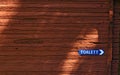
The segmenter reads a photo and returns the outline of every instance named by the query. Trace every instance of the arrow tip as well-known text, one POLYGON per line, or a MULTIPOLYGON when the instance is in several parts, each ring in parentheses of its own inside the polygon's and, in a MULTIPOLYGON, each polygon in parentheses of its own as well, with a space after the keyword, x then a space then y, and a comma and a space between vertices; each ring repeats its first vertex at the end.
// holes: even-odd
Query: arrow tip
POLYGON ((100 54, 98 55, 103 55, 104 54, 104 50, 100 49, 99 48, 100 54))

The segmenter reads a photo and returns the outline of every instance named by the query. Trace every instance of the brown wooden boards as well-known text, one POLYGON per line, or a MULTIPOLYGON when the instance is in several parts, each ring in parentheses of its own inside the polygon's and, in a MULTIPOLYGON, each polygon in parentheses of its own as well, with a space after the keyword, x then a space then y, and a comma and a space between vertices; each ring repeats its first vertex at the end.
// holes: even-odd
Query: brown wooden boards
POLYGON ((114 26, 113 33, 114 33, 113 40, 113 57, 112 70, 112 75, 118 75, 118 71, 119 73, 120 75, 120 72, 118 70, 119 62, 119 58, 120 60, 119 55, 120 51, 119 53, 120 49, 120 4, 119 0, 117 0, 113 3, 115 4, 114 7, 114 11, 115 9, 114 13, 115 11, 114 18, 114 26))
POLYGON ((111 55, 110 53, 109 40, 110 36, 109 31, 109 7, 110 5, 108 0, 70 0, 72 1, 66 0, 13 0, 0 0, 0 75, 109 75, 108 70, 110 61, 107 60, 111 60, 109 56, 111 55), (81 56, 77 53, 79 49, 103 49, 106 53, 102 56, 81 56))

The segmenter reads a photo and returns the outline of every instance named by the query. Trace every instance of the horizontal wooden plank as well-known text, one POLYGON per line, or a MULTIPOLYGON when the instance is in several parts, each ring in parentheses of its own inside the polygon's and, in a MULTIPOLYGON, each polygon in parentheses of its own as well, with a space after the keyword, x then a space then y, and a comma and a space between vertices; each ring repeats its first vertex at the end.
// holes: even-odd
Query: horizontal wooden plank
MULTIPOLYGON (((51 65, 47 64, 49 65, 45 64, 46 65, 40 64, 18 64, 20 65, 16 64, 11 65, 13 64, 3 64, 5 65, 1 64, 0 67, 1 65, 0 71, 62 71, 60 70, 62 69, 57 66, 59 65, 51 65), (46 67, 47 65, 47 69, 46 67)), ((80 67, 80 71, 86 71, 91 69, 91 68, 95 71, 102 71, 106 70, 106 66, 107 68, 106 64, 102 65, 104 64, 97 64, 92 65, 94 64, 90 65, 89 64, 87 65, 88 64, 84 64, 80 67), (98 66, 99 65, 99 68, 96 68, 96 66, 98 66), (86 67, 88 68, 85 68, 86 67)), ((65 70, 63 71, 71 71, 71 69, 75 70, 71 67, 73 66, 64 66, 64 68, 61 68, 65 70)))
MULTIPOLYGON (((86 23, 84 24, 84 23, 76 23, 75 25, 74 23, 71 24, 70 23, 67 24, 67 23, 66 24, 61 24, 60 22, 59 24, 47 24, 47 23, 46 24, 38 24, 38 23, 25 23, 25 24, 24 23, 14 23, 13 21, 12 23, 5 24, 5 22, 1 22, 1 24, 0 24, 0 28, 4 27, 3 28, 6 27, 6 29, 9 29, 9 26, 10 28, 22 28, 23 27, 24 28, 24 27, 27 28, 28 27, 28 28, 42 27, 42 28, 46 28, 46 27, 49 28, 50 27, 51 28, 51 27, 58 28, 58 27, 61 27, 62 28, 63 27, 63 28, 70 28, 73 27, 73 28, 76 28, 77 27, 77 28, 81 28, 82 26, 83 28, 90 28, 90 29, 93 29, 91 28, 91 25, 93 28, 99 28, 99 26, 105 27, 108 26, 109 24, 106 23, 88 23, 88 24, 86 23), (46 26, 46 25, 49 25, 49 26, 46 26), (8 27, 8 28, 7 27, 8 27)), ((89 19, 88 19, 89 20, 89 19)), ((117 28, 118 28, 118 27, 117 28)))
MULTIPOLYGON (((38 39, 47 40, 47 39, 53 40, 56 39, 57 40, 57 39, 67 39, 70 40, 70 39, 73 39, 73 40, 84 40, 84 39, 87 39, 83 37, 83 35, 80 34, 80 35, 77 33, 75 34, 75 33, 74 34, 71 33, 71 34, 70 33, 68 34, 67 32, 66 34, 64 33, 66 35, 62 36, 63 33, 49 33, 47 32, 47 33, 43 33, 43 34, 31 34, 31 33, 29 34, 27 33, 27 34, 22 33, 22 34, 14 34, 14 33, 13 34, 1 34, 1 38, 2 40, 6 40, 6 39, 18 39, 19 40, 19 39, 32 39, 32 38, 35 39, 35 38, 32 37, 37 35, 36 39, 40 40, 38 39), (55 35, 55 34, 61 34, 61 35, 55 35), (53 35, 52 37, 51 35, 53 35), (40 35, 40 36, 37 36, 40 35), (18 38, 20 38, 18 39, 18 38), (46 34, 46 35, 45 34, 46 34)), ((99 37, 100 40, 102 40, 104 38, 104 39, 107 39, 108 37, 107 35, 101 35, 99 37)), ((96 37, 94 38, 94 37, 91 37, 93 38, 96 39, 96 37)), ((90 37, 89 39, 91 39, 90 37)), ((96 34, 95 35, 96 35, 96 34)), ((88 35, 89 36, 89 35, 88 35)), ((88 39, 88 38, 87 38, 88 39)))
MULTIPOLYGON (((27 51, 25 50, 29 51, 28 50, 32 51, 36 51, 41 50, 42 51, 50 49, 48 50, 51 51, 57 51, 55 50, 59 51, 63 50, 64 51, 65 49, 66 52, 69 51, 67 52, 72 51, 78 51, 78 49, 74 47, 72 48, 67 47, 69 48, 66 47, 41 47, 41 49, 38 48, 40 47, 30 47, 32 48, 26 47, 6 47, 2 46, 0 50, 4 50, 5 52, 5 50, 9 51, 13 50, 24 51, 24 50, 27 51)), ((86 48, 91 49, 89 47, 86 48)), ((83 49, 85 48, 80 48, 83 49)))
POLYGON ((52 55, 57 56, 64 56, 68 54, 69 52, 69 55, 73 56, 76 55, 74 56, 79 56, 78 50, 74 51, 71 51, 71 49, 67 50, 63 49, 64 50, 53 50, 55 49, 51 50, 47 49, 48 50, 39 48, 38 50, 16 50, 18 49, 10 50, 4 50, 0 49, 0 55, 2 56, 6 55, 4 56, 13 55, 19 55, 24 56, 25 55, 38 56, 54 56, 52 55))
MULTIPOLYGON (((92 47, 78 47, 80 48, 74 47, 59 47, 57 46, 53 47, 47 46, 49 47, 45 46, 47 47, 42 46, 44 47, 37 47, 39 46, 33 47, 35 46, 31 47, 26 47, 28 46, 24 47, 26 46, 21 47, 23 46, 19 47, 15 47, 17 46, 12 47, 8 46, 9 47, 5 46, 2 46, 0 50, 2 51, 2 50, 6 51, 5 50, 9 51, 13 50, 22 51, 26 50, 24 51, 30 51, 28 50, 33 51, 37 51, 41 50, 42 51, 46 50, 53 51, 62 51, 62 50, 67 52, 72 51, 78 51, 80 49, 93 49, 92 47)), ((108 49, 102 46, 98 46, 93 48, 96 49, 102 49, 106 50, 108 49)))
MULTIPOLYGON (((63 20, 59 18, 57 20, 55 19, 51 20, 53 19, 49 20, 46 20, 42 19, 44 20, 39 20, 35 22, 36 21, 29 21, 31 20, 26 21, 22 20, 12 20, 11 23, 14 24, 88 24, 89 22, 89 24, 93 23, 91 24, 102 23, 107 23, 108 25, 109 21, 107 20, 90 20, 82 19, 84 20, 80 19, 82 20, 77 20, 73 19, 64 21, 66 19, 63 20)), ((6 19, 2 20, 4 19, 0 20, 0 24, 4 25, 5 24, 9 22, 8 19, 6 19)), ((120 21, 116 22, 116 23, 120 23, 118 22, 120 21)))
MULTIPOLYGON (((104 4, 106 3, 91 3, 85 2, 87 3, 76 3, 78 4, 74 3, 76 4, 72 3, 67 4, 63 3, 38 3, 32 4, 34 3, 28 4, 22 4, 22 7, 37 7, 50 8, 64 8, 62 7, 66 8, 64 7, 78 8, 108 8, 109 6, 109 4, 108 3, 104 4), (94 6, 93 7, 93 5, 94 5, 94 6)), ((0 7, 20 7, 19 4, 1 4, 0 7)))
MULTIPOLYGON (((5 31, 1 33, 3 35, 3 34, 6 34, 7 35, 9 34, 9 35, 13 35, 16 34, 16 35, 20 35, 22 34, 25 35, 25 34, 28 35, 28 34, 35 35, 39 37, 42 38, 43 36, 45 39, 48 36, 48 33, 49 35, 54 35, 49 37, 50 38, 52 37, 52 38, 68 38, 68 37, 73 37, 76 36, 77 37, 77 35, 82 36, 84 35, 83 32, 77 31, 78 30, 71 32, 72 33, 74 34, 74 36, 70 35, 70 30, 52 30, 52 31, 49 30, 49 31, 43 30, 43 31, 38 31, 36 30, 36 31, 20 31, 21 30, 5 31), (55 34, 59 34, 59 35, 55 35, 55 34), (63 32, 64 36, 62 35, 63 32), (64 32, 66 32, 64 33, 64 32), (78 33, 80 33, 78 34, 78 33), (45 34, 47 34, 45 35, 45 34), (67 35, 69 35, 67 36, 67 35), (39 35, 39 36, 38 35, 39 35), (54 36, 54 37, 53 37, 54 36)), ((108 32, 106 32, 105 31, 102 33, 102 35, 99 36, 102 37, 105 36, 104 38, 106 38, 106 36, 108 35, 108 32)), ((95 35, 95 34, 92 34, 95 35)), ((89 35, 88 35, 89 36, 89 35)), ((96 36, 97 36, 97 35, 96 36)))
MULTIPOLYGON (((67 33, 71 33, 69 32, 74 33, 75 33, 79 35, 84 35, 84 32, 88 33, 89 35, 104 35, 108 34, 108 27, 107 29, 108 25, 104 25, 106 26, 102 26, 105 28, 101 29, 96 26, 95 27, 93 26, 95 28, 90 28, 90 26, 86 26, 76 27, 77 28, 73 27, 73 28, 69 26, 70 27, 58 27, 52 26, 54 27, 50 26, 48 27, 44 26, 32 27, 14 27, 16 26, 12 27, 12 25, 10 28, 10 26, 4 30, 3 28, 4 31, 0 34, 22 34, 20 33, 27 34, 25 33, 31 34, 29 33, 33 34, 46 35, 44 33, 48 34, 49 33, 53 34, 53 35, 58 36, 54 34, 56 34, 56 33, 61 34, 62 33, 67 35, 67 33), (103 31, 101 33, 103 34, 99 34, 100 31, 103 31), (93 32, 94 31, 96 32, 93 32), (91 34, 90 33, 91 31, 91 34)), ((1 31, 3 27, 4 29, 4 26, 0 26, 2 28, 0 29, 1 31)), ((60 36, 62 35, 57 35, 60 36)))
MULTIPOLYGON (((106 60, 102 60, 105 62, 101 62, 99 61, 98 63, 98 60, 96 60, 97 62, 92 63, 88 63, 88 61, 87 61, 83 59, 82 59, 77 62, 74 62, 77 60, 72 59, 74 60, 68 59, 63 59, 64 61, 61 60, 61 62, 59 61, 60 62, 56 62, 56 60, 40 60, 42 61, 38 60, 26 60, 28 61, 22 60, 24 61, 20 60, 14 61, 15 60, 9 61, 11 60, 7 61, 4 61, 4 60, 0 62, 1 65, 23 65, 27 64, 32 65, 37 64, 35 65, 43 66, 48 65, 48 66, 52 64, 56 65, 54 66, 60 65, 58 66, 63 66, 64 62, 66 62, 65 68, 66 67, 68 66, 71 67, 76 64, 77 65, 82 64, 86 65, 84 64, 91 65, 95 65, 93 66, 102 64, 106 65, 106 63, 107 65, 106 60), (54 61, 54 62, 53 63, 53 61, 54 61), (71 61, 71 62, 70 63, 70 61, 71 61)), ((92 62, 91 59, 90 62, 92 62)), ((93 61, 95 61, 94 59, 93 61)))
MULTIPOLYGON (((96 0, 98 1, 94 0, 70 0, 72 1, 68 0, 65 0, 65 2, 72 2, 70 1, 75 2, 94 2, 92 1, 97 2, 108 2, 108 0, 96 0)), ((56 0, 58 1, 54 0, 49 0, 51 1, 47 0, 39 0, 33 1, 35 0, 28 1, 30 0, 26 0, 22 2, 64 2, 64 0, 56 0)), ((17 0, 0 0, 2 2, 20 2, 17 0)))
MULTIPOLYGON (((32 65, 45 66, 45 65, 48 66, 52 65, 51 66, 53 65, 54 66, 60 65, 58 66, 63 66, 64 63, 66 61, 62 61, 62 59, 60 64, 60 62, 56 62, 54 59, 53 61, 55 61, 55 62, 47 62, 52 60, 49 60, 44 61, 36 60, 38 61, 31 60, 27 60, 27 62, 25 61, 26 62, 19 60, 15 61, 11 60, 13 61, 4 61, 0 62, 1 65, 6 65, 10 66, 11 65, 12 66, 19 65, 17 66, 22 65, 32 65), (10 63, 9 64, 9 62, 10 62, 10 63)), ((93 65, 96 66, 104 64, 104 66, 108 64, 106 62, 107 61, 103 60, 104 62, 98 62, 92 63, 88 63, 87 60, 82 59, 77 62, 73 62, 72 60, 72 62, 68 62, 69 60, 71 59, 66 60, 67 62, 66 63, 68 64, 64 65, 64 68, 65 67, 72 67, 74 65, 78 65, 82 64, 82 67, 84 65, 85 66, 93 65), (86 64, 87 65, 85 65, 85 64, 86 64)), ((77 60, 73 60, 75 61, 77 60)), ((93 61, 95 61, 94 59, 93 61)), ((64 60, 64 59, 63 58, 63 60, 64 60)))
POLYGON ((88 56, 84 56, 80 57, 82 56, 72 55, 67 57, 67 55, 63 56, 56 55, 46 56, 39 56, 35 55, 37 56, 33 55, 35 56, 31 55, 33 56, 29 55, 21 55, 23 56, 19 55, 7 55, 9 56, 5 55, 7 56, 3 55, 5 56, 0 56, 0 60, 7 61, 12 61, 19 60, 23 61, 32 60, 47 60, 45 61, 50 60, 56 60, 60 62, 62 61, 60 60, 63 60, 67 58, 68 59, 74 60, 78 59, 91 60, 102 60, 106 61, 107 57, 105 55, 103 56, 92 56, 86 57, 88 56))
POLYGON ((55 65, 60 64, 62 66, 64 63, 65 61, 67 64, 68 65, 72 65, 76 64, 79 65, 81 63, 85 64, 86 63, 90 64, 88 65, 95 64, 106 64, 107 61, 106 60, 102 61, 98 60, 99 59, 94 59, 86 60, 85 58, 81 58, 77 63, 76 60, 78 59, 68 59, 58 60, 60 59, 52 60, 48 59, 44 60, 38 59, 40 60, 36 59, 30 59, 22 60, 18 59, 12 60, 2 60, 1 59, 0 64, 15 64, 13 63, 18 64, 18 63, 21 64, 19 63, 24 64, 45 64, 43 65, 48 64, 52 65, 55 64, 55 65), (90 63, 87 62, 92 62, 90 63), (82 59, 82 63, 81 61, 82 59), (60 63, 60 61, 61 61, 61 62, 60 63), (94 61, 96 62, 93 62, 94 61))
MULTIPOLYGON (((12 16, 14 17, 10 16, 4 16, 2 15, 0 16, 1 20, 8 20, 6 19, 14 20, 18 20, 22 21, 20 20, 24 21, 22 20, 26 21, 30 20, 28 21, 34 21, 43 20, 43 19, 47 21, 47 20, 51 19, 56 20, 60 20, 58 19, 64 20, 69 19, 67 20, 74 19, 79 20, 83 19, 90 20, 109 20, 109 18, 108 17, 100 16, 95 17, 94 15, 92 16, 93 15, 89 16, 84 17, 86 16, 54 16, 56 15, 50 16, 42 16, 44 15, 40 16, 39 15, 37 16, 31 16, 33 15, 27 16, 12 16)), ((94 12, 93 14, 95 14, 94 12)))
MULTIPOLYGON (((65 72, 63 71, 58 72, 54 71, 50 71, 52 72, 48 71, 44 72, 35 71, 29 72, 31 71, 11 71, 13 72, 7 71, 2 71, 4 72, 0 72, 0 75, 58 75, 56 74, 67 75, 69 74, 74 75, 79 74, 87 75, 90 74, 88 75, 93 74, 97 75, 95 74, 99 75, 102 74, 100 73, 105 74, 105 71, 101 71, 91 72, 87 72, 79 71, 81 72, 73 71, 76 73, 72 73, 68 71, 65 72)), ((116 73, 115 75, 117 75, 116 73)))
MULTIPOLYGON (((11 56, 11 55, 16 55, 17 56, 18 55, 24 56, 24 55, 31 55, 31 56, 51 56, 51 55, 54 55, 54 56, 64 56, 64 55, 67 55, 67 54, 70 53, 70 55, 76 55, 76 56, 79 56, 78 52, 68 52, 68 53, 66 51, 54 51, 53 52, 51 51, 51 52, 48 52, 49 50, 43 52, 43 51, 16 51, 16 50, 11 50, 11 51, 8 51, 6 50, 6 51, 2 51, 1 49, 0 51, 2 51, 2 52, 0 52, 0 54, 1 56, 11 56), (64 52, 63 54, 62 52, 64 52), (33 52, 31 53, 31 52, 33 52), (46 52, 46 53, 45 52, 46 52)), ((116 54, 116 56, 118 56, 118 54, 116 54)), ((115 55, 115 54, 114 55, 115 55)))
MULTIPOLYGON (((60 30, 59 29, 63 30, 61 29, 66 30, 71 30, 73 27, 73 30, 76 29, 74 30, 83 29, 79 31, 90 29, 88 30, 96 30, 94 29, 98 30, 100 30, 98 29, 102 30, 106 29, 104 28, 108 29, 107 26, 108 28, 109 24, 45 24, 47 25, 43 24, 39 25, 25 24, 21 25, 22 24, 12 24, 8 25, 0 25, 0 28, 4 28, 5 26, 6 30, 26 30, 24 29, 28 30, 32 30, 35 31, 35 29, 39 29, 42 30, 49 29, 47 30, 51 29, 55 30, 56 29, 60 30), (105 27, 102 29, 98 28, 100 27, 99 26, 105 27)), ((116 28, 116 32, 117 31, 120 29, 118 27, 114 27, 116 28)))
MULTIPOLYGON (((25 17, 30 16, 36 16, 40 17, 51 16, 52 17, 53 16, 58 17, 56 16, 60 17, 58 16, 67 17, 75 16, 73 17, 78 16, 76 17, 80 16, 78 17, 82 16, 87 17, 85 16, 90 17, 88 16, 97 17, 106 17, 110 15, 107 13, 86 13, 88 12, 84 13, 86 12, 82 13, 73 13, 69 12, 71 13, 67 13, 63 12, 65 13, 61 12, 21 12, 17 14, 20 14, 16 16, 24 16, 22 17, 27 16, 25 17)), ((2 17, 11 16, 12 13, 14 15, 15 12, 3 12, 1 13, 0 14, 0 15, 4 16, 2 17)))
MULTIPOLYGON (((10 30, 17 31, 34 31, 32 32, 37 31, 39 30, 37 29, 41 29, 38 31, 42 31, 42 32, 48 29, 48 31, 52 30, 53 28, 53 32, 55 30, 61 31, 59 30, 63 31, 62 30, 64 31, 65 29, 67 31, 68 29, 68 31, 72 29, 73 27, 73 32, 71 32, 72 34, 75 30, 77 34, 77 31, 82 32, 80 31, 85 31, 87 33, 91 33, 86 31, 91 31, 92 33, 90 34, 95 34, 95 33, 103 30, 103 33, 106 33, 104 32, 106 28, 107 30, 109 25, 110 24, 102 24, 104 25, 98 24, 34 24, 36 25, 30 24, 21 24, 23 25, 19 24, 12 24, 12 23, 8 25, 0 25, 0 30, 2 30, 2 27, 4 31, 12 31, 10 30), (100 29, 99 26, 104 27, 103 29, 100 29), (96 32, 92 32, 95 31, 96 30, 96 32)), ((114 31, 117 32, 113 34, 118 34, 119 30, 119 27, 118 26, 113 28, 117 29, 114 31)))
MULTIPOLYGON (((51 39, 53 38, 48 39, 50 38, 32 38, 34 37, 28 38, 22 38, 24 37, 20 38, 16 38, 12 37, 14 38, 9 39, 11 38, 7 39, 4 39, 0 41, 0 44, 4 43, 2 44, 7 43, 13 43, 20 44, 18 43, 23 44, 33 44, 31 43, 35 44, 36 42, 36 44, 49 43, 69 43, 69 44, 73 43, 77 43, 78 41, 78 43, 83 42, 89 43, 93 44, 91 43, 96 44, 104 44, 108 43, 108 39, 107 41, 104 37, 104 39, 100 39, 98 40, 98 38, 93 38, 95 37, 91 38, 73 38, 75 39, 67 38, 69 39, 65 38, 66 39, 62 38, 58 38, 54 39, 55 38, 51 39), (97 39, 98 41, 96 41, 97 39)), ((120 42, 113 42, 118 44, 120 42)))
POLYGON ((0 12, 67 12, 71 13, 69 12, 74 13, 78 13, 76 12, 80 13, 87 12, 98 13, 102 12, 100 13, 107 13, 108 11, 108 9, 104 8, 98 8, 100 9, 94 8, 89 9, 85 8, 87 9, 82 8, 84 9, 80 8, 82 9, 76 8, 72 9, 74 8, 44 8, 44 9, 41 7, 21 7, 21 9, 20 9, 16 7, 0 7, 0 12), (20 10, 17 10, 18 9, 20 10), (25 9, 27 10, 24 10, 25 9))
MULTIPOLYGON (((40 49, 36 51, 32 50, 33 51, 29 50, 30 51, 26 50, 28 51, 24 50, 25 51, 21 50, 20 51, 14 50, 9 50, 11 51, 5 50, 0 50, 0 55, 37 55, 41 56, 50 55, 62 55, 60 56, 65 55, 67 55, 68 52, 64 51, 66 50, 62 51, 64 50, 56 51, 49 51, 49 49, 47 50, 42 51, 44 50, 41 51, 40 49)), ((78 51, 73 52, 69 51, 70 56, 71 55, 74 55, 79 56, 78 51)))
MULTIPOLYGON (((50 46, 51 47, 55 46, 59 46, 63 47, 61 46, 66 47, 72 47, 73 45, 73 43, 50 43, 44 42, 40 43, 42 42, 38 43, 34 42, 36 43, 27 42, 29 43, 25 42, 27 43, 7 43, 6 41, 5 46, 40 46, 38 47, 45 46, 50 46)), ((75 46, 80 47, 86 47, 84 46, 89 47, 96 45, 97 44, 87 42, 86 44, 86 41, 84 45, 82 41, 82 44, 81 42, 79 43, 75 43, 74 47, 75 46), (80 46, 80 44, 81 44, 81 45, 80 46)), ((108 43, 104 43, 102 44, 98 44, 98 46, 102 46, 101 45, 105 47, 106 45, 107 47, 108 43)), ((3 42, 1 45, 0 43, 0 46, 3 46, 3 42)))

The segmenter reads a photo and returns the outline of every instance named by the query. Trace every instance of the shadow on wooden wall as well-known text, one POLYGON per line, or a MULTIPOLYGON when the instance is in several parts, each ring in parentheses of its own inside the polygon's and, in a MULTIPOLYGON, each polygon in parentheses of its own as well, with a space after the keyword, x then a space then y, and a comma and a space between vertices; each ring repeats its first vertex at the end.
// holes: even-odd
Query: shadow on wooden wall
MULTIPOLYGON (((0 59, 2 63, 1 65, 0 63, 0 71, 7 71, 6 73, 10 74, 35 75, 88 75, 98 75, 99 72, 104 71, 104 74, 106 74, 104 70, 106 70, 106 57, 104 56, 102 57, 98 56, 94 57, 90 56, 79 56, 78 54, 78 50, 81 49, 97 49, 101 48, 106 49, 107 44, 106 44, 108 40, 104 39, 103 38, 103 37, 107 38, 107 36, 105 32, 101 32, 107 30, 104 28, 100 28, 102 25, 103 20, 98 20, 103 18, 96 17, 93 15, 93 17, 85 17, 79 14, 79 13, 84 12, 83 15, 87 15, 85 10, 81 11, 77 9, 71 8, 62 8, 56 5, 60 3, 58 2, 51 3, 51 2, 46 3, 38 1, 27 1, 21 0, 21 2, 12 3, 9 7, 5 6, 5 10, 8 10, 6 14, 2 15, 4 19, 7 18, 9 19, 9 22, 4 25, 5 27, 1 34, 1 41, 0 56, 1 54, 0 59), (11 12, 15 12, 14 13, 11 18, 11 12)), ((68 6, 66 7, 70 7, 68 3, 68 6)), ((108 27, 106 26, 108 25, 104 26, 102 27, 108 27)), ((4 22, 2 21, 1 25, 4 22)))

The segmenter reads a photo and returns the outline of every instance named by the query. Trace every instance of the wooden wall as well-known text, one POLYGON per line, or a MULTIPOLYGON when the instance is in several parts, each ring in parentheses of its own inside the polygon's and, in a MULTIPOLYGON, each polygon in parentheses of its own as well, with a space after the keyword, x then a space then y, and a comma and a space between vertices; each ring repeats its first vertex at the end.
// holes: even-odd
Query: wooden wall
POLYGON ((120 41, 120 1, 118 0, 116 0, 114 3, 114 22, 113 35, 113 64, 112 75, 118 75, 118 71, 119 59, 120 43, 119 45, 120 41))
POLYGON ((109 30, 109 0, 0 0, 0 75, 108 75, 109 69, 109 61, 111 60, 110 55, 110 50, 109 35, 110 37, 109 30), (102 56, 79 56, 78 54, 78 50, 81 49, 104 49, 106 53, 102 56))

